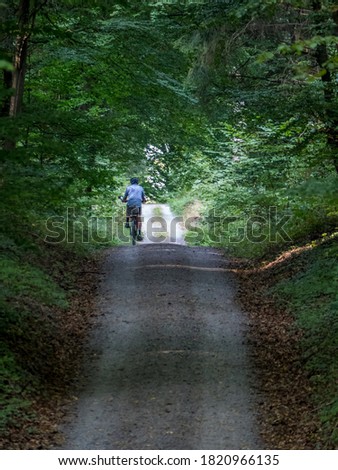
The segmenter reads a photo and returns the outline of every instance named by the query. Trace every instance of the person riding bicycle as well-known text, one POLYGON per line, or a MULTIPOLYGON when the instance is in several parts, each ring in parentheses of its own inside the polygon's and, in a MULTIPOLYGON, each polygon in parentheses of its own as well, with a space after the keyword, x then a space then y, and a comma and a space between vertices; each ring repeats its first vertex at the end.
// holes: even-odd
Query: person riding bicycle
POLYGON ((122 202, 127 202, 126 221, 125 227, 128 228, 130 227, 129 223, 129 219, 131 215, 137 213, 138 217, 138 234, 137 239, 140 241, 144 240, 141 234, 142 223, 141 220, 142 207, 142 203, 146 203, 146 199, 143 187, 138 184, 139 182, 138 178, 130 178, 130 185, 126 189, 122 202))

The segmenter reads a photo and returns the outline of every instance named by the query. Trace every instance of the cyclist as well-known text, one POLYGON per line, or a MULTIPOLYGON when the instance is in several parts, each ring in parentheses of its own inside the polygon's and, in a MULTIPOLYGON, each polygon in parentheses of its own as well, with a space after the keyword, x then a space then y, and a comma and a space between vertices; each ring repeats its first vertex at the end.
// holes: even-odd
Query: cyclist
POLYGON ((128 228, 130 227, 129 223, 129 219, 131 215, 137 213, 138 215, 138 232, 137 239, 140 241, 144 240, 141 234, 142 223, 141 220, 142 207, 142 203, 146 203, 146 199, 143 187, 138 184, 139 182, 138 178, 130 178, 130 185, 126 189, 123 199, 123 202, 127 202, 126 221, 125 227, 128 228))

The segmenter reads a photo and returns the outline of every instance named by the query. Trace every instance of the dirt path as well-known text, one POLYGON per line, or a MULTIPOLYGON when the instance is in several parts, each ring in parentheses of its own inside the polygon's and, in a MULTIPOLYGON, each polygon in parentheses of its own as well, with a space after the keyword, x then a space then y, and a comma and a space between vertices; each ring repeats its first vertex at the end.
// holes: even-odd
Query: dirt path
POLYGON ((165 204, 147 204, 143 206, 143 225, 144 239, 143 244, 152 243, 173 243, 183 245, 185 245, 183 223, 183 218, 173 216, 169 206, 165 204))
MULTIPOLYGON (((65 438, 64 449, 263 449, 254 415, 255 408, 254 377, 251 370, 245 340, 246 318, 234 301, 235 289, 232 274, 227 271, 227 262, 217 250, 204 248, 192 248, 178 244, 160 243, 110 249, 104 265, 105 274, 97 304, 98 313, 87 350, 88 361, 85 365, 77 400, 63 428, 65 438)), ((169 218, 167 207, 162 209, 169 218)))

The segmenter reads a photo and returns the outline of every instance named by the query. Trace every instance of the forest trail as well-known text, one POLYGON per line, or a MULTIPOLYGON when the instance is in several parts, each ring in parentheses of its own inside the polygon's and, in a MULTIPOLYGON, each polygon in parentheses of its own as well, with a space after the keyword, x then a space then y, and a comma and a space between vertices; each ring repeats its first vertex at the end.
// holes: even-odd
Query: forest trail
POLYGON ((173 215, 169 206, 165 204, 145 204, 142 209, 143 225, 143 231, 144 237, 143 244, 152 243, 173 243, 183 245, 185 244, 184 237, 184 222, 182 217, 176 217, 173 215))
MULTIPOLYGON (((97 301, 97 314, 86 352, 87 360, 81 376, 77 397, 61 430, 65 434, 62 449, 206 449, 263 449, 255 416, 256 401, 255 380, 245 340, 246 318, 234 300, 236 289, 232 273, 227 270, 227 262, 219 250, 208 248, 195 248, 184 246, 181 231, 174 243, 168 243, 173 234, 169 230, 163 243, 152 243, 149 229, 144 244, 110 249, 103 265, 104 274, 97 301)), ((153 217, 155 206, 145 206, 144 219, 153 217)), ((167 222, 172 216, 168 206, 159 207, 167 222)))

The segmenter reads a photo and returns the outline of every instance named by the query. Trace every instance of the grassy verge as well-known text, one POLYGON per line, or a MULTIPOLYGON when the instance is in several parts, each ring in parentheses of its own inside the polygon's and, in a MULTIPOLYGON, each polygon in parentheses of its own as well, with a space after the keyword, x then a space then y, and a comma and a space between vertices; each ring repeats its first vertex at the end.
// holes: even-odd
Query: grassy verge
POLYGON ((204 232, 202 234, 200 227, 200 223, 202 219, 203 205, 201 201, 197 197, 190 193, 178 198, 172 199, 169 203, 172 210, 177 216, 183 217, 184 225, 186 230, 184 239, 187 244, 192 246, 197 245, 206 246, 210 245, 210 241, 204 232))
POLYGON ((155 207, 153 210, 153 216, 156 217, 162 217, 163 215, 163 213, 161 207, 155 207))
POLYGON ((337 392, 338 370, 338 336, 337 295, 338 289, 337 262, 337 235, 299 247, 294 247, 266 260, 236 261, 234 265, 240 282, 240 298, 251 319, 251 340, 253 356, 257 364, 266 400, 261 401, 261 414, 264 425, 264 437, 270 448, 289 449, 334 449, 338 447, 337 420, 338 397, 337 392))
POLYGON ((300 254, 297 263, 303 263, 302 269, 288 278, 279 280, 271 289, 271 294, 275 296, 278 303, 294 316, 297 325, 303 332, 301 342, 303 363, 314 391, 315 398, 320 415, 326 442, 330 445, 338 447, 338 266, 337 262, 338 254, 338 236, 317 244, 313 244, 300 254))
POLYGON ((42 269, 23 259, 23 252, 20 260, 18 248, 14 257, 2 255, 0 259, 0 283, 2 287, 0 300, 1 312, 0 324, 2 333, 0 340, 0 387, 2 391, 0 399, 1 406, 0 419, 0 432, 6 434, 6 430, 27 420, 30 411, 31 399, 34 392, 48 372, 48 365, 49 361, 45 362, 46 357, 52 356, 56 333, 52 334, 56 327, 55 316, 55 311, 61 312, 68 307, 66 292, 42 269))
POLYGON ((0 433, 1 449, 27 449, 46 448, 52 440, 58 438, 55 428, 57 404, 71 383, 78 366, 81 355, 83 340, 90 321, 92 299, 97 276, 97 255, 93 245, 86 245, 61 243, 52 245, 45 242, 42 229, 38 231, 37 227, 29 233, 21 228, 17 235, 13 232, 2 235, 0 255, 0 283, 1 287, 0 304, 0 410, 0 433))

